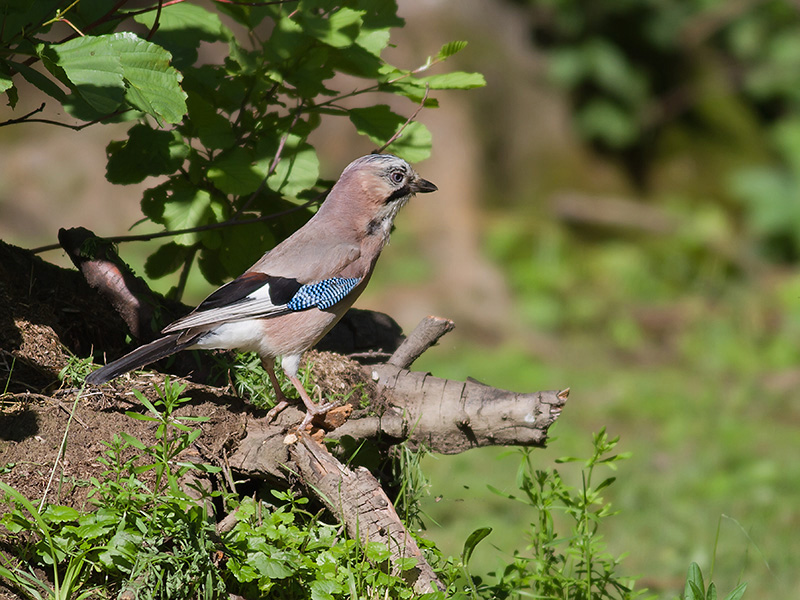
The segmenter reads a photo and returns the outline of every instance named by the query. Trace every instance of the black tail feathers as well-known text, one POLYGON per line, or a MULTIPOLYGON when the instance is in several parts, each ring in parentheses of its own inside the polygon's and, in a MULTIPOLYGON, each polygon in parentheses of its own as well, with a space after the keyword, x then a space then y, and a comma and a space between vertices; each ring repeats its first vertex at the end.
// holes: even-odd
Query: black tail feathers
POLYGON ((183 335, 183 331, 165 336, 138 348, 126 355, 93 372, 86 377, 86 382, 93 385, 105 383, 129 371, 137 369, 173 354, 190 346, 196 340, 195 336, 184 342, 178 342, 179 336, 183 335))

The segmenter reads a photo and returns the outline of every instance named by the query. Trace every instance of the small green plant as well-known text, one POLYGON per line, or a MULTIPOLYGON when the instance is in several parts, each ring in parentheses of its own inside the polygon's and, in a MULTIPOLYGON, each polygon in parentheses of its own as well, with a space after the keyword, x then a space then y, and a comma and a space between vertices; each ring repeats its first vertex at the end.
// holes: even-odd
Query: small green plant
POLYGON ((150 597, 191 598, 206 594, 211 597, 222 588, 222 579, 214 564, 219 549, 214 520, 206 514, 205 508, 181 489, 179 479, 190 470, 214 472, 216 467, 179 461, 179 455, 202 433, 188 425, 205 419, 175 415, 176 409, 188 400, 179 396, 186 387, 166 379, 163 388, 156 387, 158 399, 152 403, 141 393, 135 393, 150 414, 127 413, 130 417, 157 423, 155 442, 149 446, 127 433, 120 433, 105 445, 108 449, 99 460, 107 469, 100 480, 93 477, 91 498, 97 507, 96 511, 83 514, 70 507, 53 505, 37 508, 16 490, 1 482, 0 487, 11 507, 1 519, 10 536, 5 542, 16 558, 1 557, 0 575, 31 598, 80 598, 95 594, 97 586, 107 586, 112 582, 123 589, 137 588, 150 597), (41 581, 34 567, 51 569, 52 581, 41 581), (154 472, 154 478, 143 478, 147 472, 154 472))
MULTIPOLYGON (((467 570, 466 577, 473 594, 503 596, 532 594, 540 598, 568 598, 577 600, 612 599, 631 599, 642 593, 633 591, 634 581, 618 574, 621 557, 614 557, 607 550, 599 529, 603 521, 615 513, 602 496, 602 491, 615 482, 615 477, 607 477, 596 483, 599 467, 607 467, 615 471, 617 462, 626 458, 628 454, 612 454, 619 438, 610 438, 603 429, 593 436, 593 452, 587 460, 571 457, 558 459, 557 463, 583 462, 580 486, 573 487, 566 484, 557 470, 534 470, 529 448, 520 450, 522 459, 517 473, 517 485, 522 495, 508 494, 490 486, 491 490, 498 495, 526 504, 534 510, 535 520, 531 523, 529 533, 531 541, 527 553, 516 552, 513 560, 499 576, 497 584, 489 586, 478 580, 473 581, 467 570)), ((470 536, 462 558, 465 568, 473 549, 490 532, 480 528, 470 536)))
POLYGON ((96 545, 98 528, 86 528, 79 538, 74 535, 75 530, 69 531, 60 525, 78 518, 78 512, 68 507, 51 505, 44 511, 40 511, 24 496, 4 482, 0 482, 0 486, 5 502, 11 503, 12 509, 2 516, 2 524, 11 534, 32 533, 36 539, 27 541, 23 538, 21 552, 17 557, 10 559, 0 554, 0 576, 27 596, 39 600, 46 598, 57 600, 80 600, 91 596, 95 590, 90 587, 81 591, 85 585, 91 571, 92 555, 97 555, 103 547, 96 545), (34 570, 32 562, 36 562, 52 572, 52 581, 43 580, 34 570))
POLYGON ((406 598, 416 597, 412 586, 401 578, 374 566, 386 563, 390 554, 386 545, 378 543, 362 544, 356 540, 342 538, 339 524, 320 523, 316 516, 302 508, 308 499, 296 497, 292 492, 271 491, 281 503, 270 510, 250 499, 244 499, 237 509, 237 524, 224 540, 231 554, 226 566, 239 585, 242 596, 251 597, 273 593, 285 598, 406 598))
POLYGON ((67 364, 59 371, 58 378, 64 385, 71 386, 76 386, 82 384, 87 375, 93 370, 92 358, 80 358, 70 354, 67 360, 67 364))
MULTIPOLYGON (((704 580, 700 567, 696 563, 692 563, 689 568, 687 575, 685 587, 681 600, 717 600, 717 594, 716 588, 713 582, 709 583, 708 588, 705 587, 704 580)), ((746 583, 741 583, 726 596, 724 600, 740 600, 744 595, 747 585, 746 583)))
MULTIPOLYGON (((91 478, 91 499, 97 510, 83 514, 70 507, 50 505, 41 510, 6 484, 0 484, 10 508, 1 519, 6 530, 4 552, 0 554, 0 576, 26 596, 37 599, 132 595, 142 598, 227 598, 231 593, 252 597, 271 594, 285 599, 418 598, 411 583, 385 569, 391 552, 383 543, 362 543, 343 536, 341 524, 323 522, 308 509, 309 500, 291 491, 271 490, 271 502, 249 498, 221 497, 228 511, 235 512, 238 520, 230 531, 218 534, 214 517, 206 512, 206 507, 187 495, 178 480, 191 469, 209 472, 216 468, 181 461, 179 454, 200 435, 191 425, 203 421, 175 413, 188 400, 180 396, 186 387, 166 379, 153 402, 141 393, 135 394, 147 413, 127 413, 132 418, 156 424, 156 441, 149 445, 124 432, 113 436, 99 460, 106 468, 99 478, 91 478), (50 569, 43 580, 39 569, 50 569)), ((441 557, 430 542, 421 541, 429 556, 441 562, 441 557)), ((424 595, 429 600, 444 599, 443 593, 424 595)), ((411 568, 415 559, 409 559, 400 567, 411 568)))
POLYGON ((136 468, 137 474, 153 468, 157 477, 152 493, 156 495, 165 483, 173 493, 180 490, 178 479, 191 469, 199 469, 216 472, 220 469, 187 462, 175 462, 180 453, 189 447, 202 433, 202 429, 192 429, 187 423, 199 423, 207 421, 207 417, 174 416, 175 410, 189 399, 179 397, 187 385, 173 382, 167 377, 162 388, 155 386, 159 399, 152 403, 138 390, 133 391, 134 395, 147 409, 149 414, 125 412, 130 418, 158 423, 156 434, 156 443, 152 446, 147 446, 135 437, 123 432, 120 435, 124 441, 142 452, 142 457, 148 457, 152 462, 136 468))

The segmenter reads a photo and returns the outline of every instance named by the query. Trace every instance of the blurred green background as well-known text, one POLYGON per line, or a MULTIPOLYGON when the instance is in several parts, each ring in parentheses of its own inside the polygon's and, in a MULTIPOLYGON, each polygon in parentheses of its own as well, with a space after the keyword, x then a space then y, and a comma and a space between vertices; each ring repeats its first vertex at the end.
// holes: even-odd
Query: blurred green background
MULTIPOLYGON (((460 68, 484 72, 486 89, 440 95, 442 108, 419 115, 434 134, 434 155, 417 169, 441 188, 437 194, 418 198, 399 218, 392 242, 359 306, 389 312, 409 331, 428 312, 456 319, 458 327, 414 366, 442 377, 473 378, 514 391, 572 388, 571 399, 554 429, 550 448, 534 453, 545 469, 561 456, 588 454, 592 433, 605 426, 634 457, 623 462, 608 496, 619 511, 602 534, 613 554, 629 553, 621 569, 660 596, 675 597, 691 560, 712 574, 721 592, 748 580, 748 598, 800 598, 800 461, 796 458, 800 423, 800 271, 800 7, 790 0, 586 0, 406 0, 399 7, 408 24, 394 35, 394 62, 415 65, 449 39, 469 39, 470 47, 453 59, 460 68)), ((119 234, 138 219, 142 186, 114 187, 104 181, 105 146, 115 134, 90 128, 77 134, 37 125, 0 128, 0 238, 28 247, 55 242, 56 228, 83 225, 102 235, 119 234)), ((428 535, 454 556, 472 529, 489 526, 495 530, 477 550, 472 565, 477 573, 489 573, 526 543, 524 530, 534 516, 487 490, 487 484, 512 492, 518 459, 504 450, 474 450, 457 457, 428 457, 423 464, 431 479, 428 535)), ((327 177, 335 177, 348 161, 372 147, 332 123, 314 134, 327 177)), ((123 257, 140 267, 152 247, 135 243, 121 248, 123 257)), ((197 279, 186 301, 201 299, 211 288, 197 279)), ((564 464, 558 467, 568 480, 576 474, 564 464)), ((174 283, 163 279, 154 286, 165 291, 174 283)), ((64 263, 53 251, 43 258, 64 263)))

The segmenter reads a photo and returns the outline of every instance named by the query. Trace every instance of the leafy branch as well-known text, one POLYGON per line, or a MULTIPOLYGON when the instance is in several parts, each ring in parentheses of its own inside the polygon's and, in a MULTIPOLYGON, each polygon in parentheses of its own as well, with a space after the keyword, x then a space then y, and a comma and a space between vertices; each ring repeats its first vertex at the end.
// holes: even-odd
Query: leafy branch
POLYGON ((216 284, 236 275, 308 218, 303 216, 329 190, 331 183, 319 177, 319 159, 308 137, 326 118, 347 117, 359 135, 366 135, 380 152, 388 149, 414 163, 430 155, 431 133, 415 119, 421 110, 439 105, 430 95, 437 90, 474 88, 485 84, 482 75, 459 71, 429 75, 430 70, 463 49, 467 42, 451 42, 417 68, 408 71, 387 63, 380 55, 389 44, 391 29, 404 23, 379 0, 346 0, 333 8, 322 0, 291 2, 216 2, 211 9, 182 0, 162 1, 127 11, 123 0, 109 8, 78 0, 52 12, 15 0, 20 10, 6 15, 0 38, 0 93, 5 93, 12 108, 18 101, 17 78, 24 78, 58 102, 79 124, 58 123, 41 117, 44 106, 0 125, 42 122, 78 129, 112 120, 131 122, 126 139, 108 144, 106 176, 110 182, 125 185, 158 176, 157 183, 145 191, 140 205, 145 218, 165 228, 156 234, 113 236, 115 242, 169 238, 148 260, 145 269, 153 279, 177 272, 181 282, 195 263, 209 281, 216 284), (400 116, 385 103, 347 109, 342 102, 368 93, 399 95, 417 104, 411 117, 400 116), (228 55, 217 63, 199 64, 199 45, 210 44, 228 55), (364 81, 353 90, 336 90, 339 73, 364 81), (69 33, 53 44, 51 27, 70 27, 69 33), (40 61, 44 72, 14 58, 16 54, 40 61), (145 30, 144 38, 121 25, 130 22, 145 30), (266 21, 270 35, 261 40, 257 33, 266 21), (231 21, 240 28, 235 30, 225 24, 231 21))

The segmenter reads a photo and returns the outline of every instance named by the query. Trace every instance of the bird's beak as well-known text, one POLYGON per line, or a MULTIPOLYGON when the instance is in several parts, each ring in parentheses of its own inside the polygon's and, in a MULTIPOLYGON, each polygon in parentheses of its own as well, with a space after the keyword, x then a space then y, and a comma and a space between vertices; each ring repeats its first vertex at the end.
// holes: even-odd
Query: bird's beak
POLYGON ((427 180, 418 177, 412 181, 410 185, 412 192, 417 193, 426 193, 433 192, 438 190, 437 186, 431 182, 427 180))

